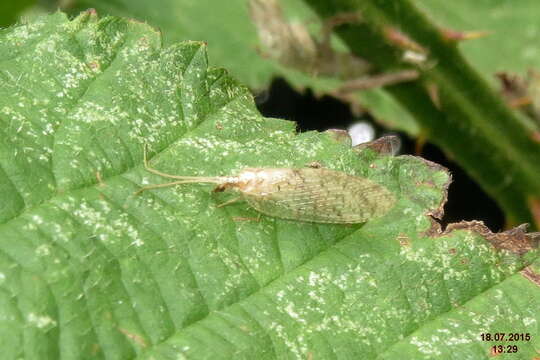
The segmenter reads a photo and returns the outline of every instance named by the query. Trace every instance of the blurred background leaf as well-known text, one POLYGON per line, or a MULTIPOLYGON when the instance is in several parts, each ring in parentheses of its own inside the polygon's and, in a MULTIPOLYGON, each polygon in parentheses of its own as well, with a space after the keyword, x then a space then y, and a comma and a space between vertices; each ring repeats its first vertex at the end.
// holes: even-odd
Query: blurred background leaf
POLYGON ((0 28, 9 26, 15 23, 19 18, 22 12, 36 3, 36 0, 24 0, 16 1, 9 0, 0 2, 0 28))

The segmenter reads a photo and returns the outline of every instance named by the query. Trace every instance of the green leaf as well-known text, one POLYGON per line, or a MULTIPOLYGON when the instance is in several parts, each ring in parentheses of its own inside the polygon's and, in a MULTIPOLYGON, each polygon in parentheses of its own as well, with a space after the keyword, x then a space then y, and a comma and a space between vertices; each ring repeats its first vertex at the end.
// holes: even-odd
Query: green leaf
POLYGON ((21 13, 29 7, 35 4, 37 0, 22 0, 18 1, 4 1, 0 2, 0 28, 8 26, 16 22, 21 13))
MULTIPOLYGON (((534 234, 524 234, 521 229, 495 236, 478 223, 462 224, 443 234, 429 214, 440 217, 450 176, 443 168, 418 158, 381 156, 367 149, 359 154, 330 135, 313 132, 296 134, 293 123, 260 117, 247 90, 235 82, 224 70, 208 67, 204 43, 189 41, 162 48, 160 36, 146 24, 110 17, 99 20, 90 10, 71 21, 60 13, 0 31, 0 119, 3 133, 0 149, 1 186, 0 263, 0 339, 3 358, 69 359, 74 358, 224 358, 382 358, 398 354, 414 354, 414 358, 432 358, 436 351, 488 359, 490 344, 479 341, 480 333, 502 331, 530 333, 537 340, 540 294, 534 280, 539 271, 537 263, 524 268, 538 257, 533 248, 534 234), (227 175, 248 167, 302 167, 313 160, 333 169, 368 178, 387 187, 399 200, 387 215, 353 226, 313 224, 261 216, 243 203, 218 208, 231 194, 213 193, 207 184, 188 184, 134 194, 142 185, 165 181, 143 168, 143 144, 149 144, 152 167, 182 175, 227 175)), ((535 343, 523 342, 519 352, 532 358, 535 343)))

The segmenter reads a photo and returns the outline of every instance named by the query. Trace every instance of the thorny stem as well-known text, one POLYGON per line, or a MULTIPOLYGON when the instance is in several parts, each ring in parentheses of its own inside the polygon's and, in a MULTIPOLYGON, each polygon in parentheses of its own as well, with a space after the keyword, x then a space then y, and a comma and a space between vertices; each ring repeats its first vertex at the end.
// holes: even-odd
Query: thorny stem
POLYGON ((382 87, 396 84, 417 79, 420 75, 417 70, 404 70, 400 71, 371 75, 366 77, 354 79, 343 83, 336 91, 338 96, 352 92, 382 87))
POLYGON ((355 54, 362 56, 382 71, 394 71, 403 67, 403 56, 405 49, 386 35, 390 29, 398 29, 428 51, 428 61, 435 65, 428 68, 417 67, 422 74, 419 80, 386 88, 416 119, 422 128, 423 135, 444 149, 449 156, 459 162, 501 206, 509 217, 510 223, 534 221, 528 203, 531 198, 540 199, 540 144, 534 139, 539 137, 539 129, 513 112, 464 59, 456 46, 457 42, 449 38, 408 0, 351 1, 347 0, 304 0, 325 19, 344 12, 358 12, 362 14, 362 23, 345 25, 336 29, 338 34, 355 54), (432 100, 433 89, 436 89, 438 101, 432 100))

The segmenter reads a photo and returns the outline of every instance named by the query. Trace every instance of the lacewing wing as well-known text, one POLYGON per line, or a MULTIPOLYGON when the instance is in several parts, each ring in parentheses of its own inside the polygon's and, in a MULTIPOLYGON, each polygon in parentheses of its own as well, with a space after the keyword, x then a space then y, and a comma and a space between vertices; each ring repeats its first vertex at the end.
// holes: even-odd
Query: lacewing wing
POLYGON ((237 176, 215 177, 202 177, 180 176, 166 174, 154 169, 147 167, 148 171, 159 175, 178 180, 169 183, 152 185, 141 188, 138 192, 156 188, 171 186, 188 183, 217 183, 216 192, 231 190, 238 192, 240 196, 227 204, 240 199, 244 200, 253 208, 263 214, 275 217, 306 222, 344 224, 361 223, 385 214, 393 207, 396 201, 395 196, 385 187, 366 178, 347 174, 343 172, 322 168, 250 168, 242 170, 237 176))

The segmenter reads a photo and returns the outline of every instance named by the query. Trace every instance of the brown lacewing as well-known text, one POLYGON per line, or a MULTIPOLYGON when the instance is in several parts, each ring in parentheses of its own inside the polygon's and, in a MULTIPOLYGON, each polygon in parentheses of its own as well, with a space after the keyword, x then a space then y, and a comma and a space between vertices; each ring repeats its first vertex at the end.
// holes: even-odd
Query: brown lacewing
POLYGON ((343 172, 322 168, 247 168, 241 171, 235 176, 202 177, 198 176, 181 176, 166 174, 148 166, 145 154, 145 166, 148 171, 161 176, 178 180, 169 183, 150 185, 141 188, 138 193, 146 190, 188 183, 213 183, 218 185, 213 192, 219 192, 230 189, 238 192, 240 196, 224 203, 220 207, 242 199, 260 213, 274 217, 306 222, 346 224, 361 223, 385 214, 392 208, 396 201, 394 195, 383 186, 363 177, 349 175, 343 172))

